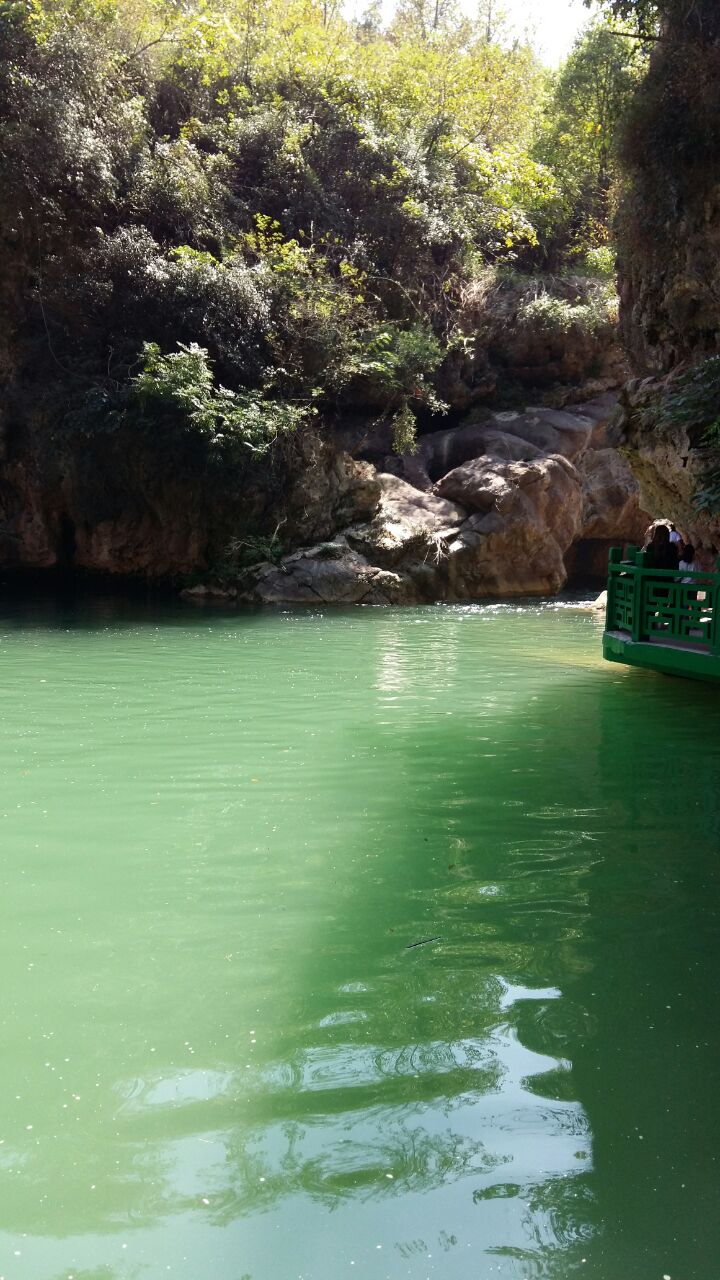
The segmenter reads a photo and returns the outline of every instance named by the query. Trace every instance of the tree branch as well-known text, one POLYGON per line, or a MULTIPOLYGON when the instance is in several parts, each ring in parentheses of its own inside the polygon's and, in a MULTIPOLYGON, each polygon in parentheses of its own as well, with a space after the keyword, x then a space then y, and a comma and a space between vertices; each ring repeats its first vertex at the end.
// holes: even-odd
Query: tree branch
POLYGON ((608 28, 608 34, 613 36, 625 38, 645 43, 653 43, 662 42, 665 38, 659 35, 643 34, 635 33, 608 28))

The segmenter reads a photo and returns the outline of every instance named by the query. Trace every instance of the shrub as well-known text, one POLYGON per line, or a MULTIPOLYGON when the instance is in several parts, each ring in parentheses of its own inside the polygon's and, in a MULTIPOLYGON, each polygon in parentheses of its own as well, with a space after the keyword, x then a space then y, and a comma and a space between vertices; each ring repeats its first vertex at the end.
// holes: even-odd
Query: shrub
POLYGON ((444 357, 443 349, 434 334, 420 323, 405 328, 399 325, 385 324, 358 335, 354 350, 345 371, 348 380, 359 377, 367 380, 373 385, 375 398, 385 398, 389 405, 401 399, 402 403, 399 413, 403 413, 409 401, 435 412, 445 413, 448 407, 437 395, 431 381, 444 357))
POLYGON ((614 279, 616 272, 616 252, 612 246, 606 244, 587 249, 583 255, 582 264, 588 275, 606 279, 614 279))
POLYGON ((185 242, 222 244, 228 196, 224 183, 230 172, 230 162, 225 156, 204 154, 186 138, 171 141, 159 141, 153 149, 143 149, 133 173, 127 203, 134 216, 144 223, 156 239, 185 242))
POLYGON ((591 294, 587 301, 576 303, 544 293, 522 303, 518 309, 517 320, 519 328, 529 328, 552 337, 562 337, 575 330, 590 337, 598 336, 612 327, 617 321, 617 299, 613 290, 604 289, 591 294))
POLYGON ((68 280, 54 281, 50 298, 54 308, 66 318, 67 329, 81 335, 86 353, 101 358, 103 352, 112 347, 115 363, 131 365, 143 340, 155 342, 168 351, 178 342, 196 343, 208 349, 223 379, 239 382, 259 381, 269 358, 270 305, 263 279, 237 255, 221 262, 207 252, 199 252, 183 244, 166 252, 144 227, 126 226, 109 236, 97 231, 84 257, 68 280))
POLYGON ((548 294, 541 294, 533 299, 522 303, 518 311, 518 326, 538 330, 548 334, 559 335, 569 333, 573 326, 577 309, 568 301, 553 297, 548 294))
POLYGON ((408 404, 406 400, 393 419, 393 451, 399 455, 415 452, 417 448, 416 425, 416 418, 408 404))
POLYGON ((265 399, 259 391, 236 392, 215 384, 206 350, 194 344, 180 344, 177 352, 163 355, 156 343, 145 343, 142 352, 143 368, 130 381, 131 404, 135 399, 141 420, 151 423, 159 417, 175 424, 203 440, 211 453, 234 454, 245 452, 256 455, 264 454, 278 438, 293 431, 305 417, 305 410, 281 402, 265 399))

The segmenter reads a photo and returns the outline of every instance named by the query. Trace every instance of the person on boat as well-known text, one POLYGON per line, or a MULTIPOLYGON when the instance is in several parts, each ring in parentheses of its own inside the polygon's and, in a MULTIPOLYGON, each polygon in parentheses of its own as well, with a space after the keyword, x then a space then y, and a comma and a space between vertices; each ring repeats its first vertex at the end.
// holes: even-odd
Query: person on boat
POLYGON ((674 523, 671 523, 669 537, 671 543, 683 544, 683 540, 682 536, 678 531, 674 523))
MULTIPOLYGON (((712 587, 716 581, 717 567, 717 551, 715 547, 700 546, 696 551, 694 561, 695 576, 691 579, 698 588, 695 592, 687 593, 697 604, 689 606, 699 622, 710 624, 714 602, 714 593, 707 589, 712 587), (709 575, 698 578, 697 574, 709 575)), ((690 581, 689 578, 682 581, 690 581)))
POLYGON ((658 524, 654 530, 649 544, 646 550, 647 558, 647 567, 662 570, 678 570, 678 554, 676 544, 670 541, 670 531, 666 524, 658 524))
POLYGON ((670 526, 665 520, 660 520, 653 523, 647 528, 642 548, 647 553, 654 544, 657 549, 669 546, 676 550, 681 544, 670 541, 670 526))
MULTIPOLYGON (((699 571, 699 566, 697 561, 695 549, 692 544, 686 543, 683 550, 683 554, 678 567, 681 573, 685 574, 680 580, 683 585, 696 583, 702 581, 695 576, 699 571)), ((705 593, 697 590, 686 591, 683 595, 686 616, 691 624, 701 622, 698 602, 705 599, 705 593)), ((690 636, 700 634, 691 630, 690 636)))
MULTIPOLYGON (((683 554, 678 566, 680 572, 687 574, 697 573, 700 570, 695 558, 695 550, 692 544, 688 543, 684 545, 683 554)), ((693 581, 692 577, 683 577, 681 581, 685 583, 693 581)))
POLYGON ((651 630, 655 632, 667 630, 669 625, 667 616, 662 612, 663 606, 669 604, 672 588, 672 581, 667 571, 678 571, 678 558, 677 545, 670 541, 670 530, 666 524, 658 524, 654 529, 651 540, 645 552, 646 558, 645 564, 647 569, 660 571, 653 585, 654 598, 657 608, 651 630))

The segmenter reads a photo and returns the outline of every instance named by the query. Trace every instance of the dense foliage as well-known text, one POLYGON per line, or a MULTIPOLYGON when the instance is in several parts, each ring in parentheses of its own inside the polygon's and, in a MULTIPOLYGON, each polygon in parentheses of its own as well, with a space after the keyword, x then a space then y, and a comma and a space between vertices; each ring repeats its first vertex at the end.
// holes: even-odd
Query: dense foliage
POLYGON ((645 67, 646 55, 642 45, 619 39, 607 22, 596 22, 578 42, 558 74, 548 108, 542 119, 540 137, 536 150, 539 158, 552 170, 562 198, 553 228, 556 246, 592 270, 614 274, 614 254, 609 251, 616 205, 616 138, 645 67))
MULTIPOLYGON (((604 0, 604 6, 607 12, 620 21, 630 24, 631 30, 634 26, 640 33, 654 33, 661 16, 667 14, 673 7, 677 8, 685 0, 604 0)), ((583 0, 587 8, 594 6, 594 0, 583 0)))
POLYGON ((613 133, 637 70, 631 58, 624 64, 601 28, 589 34, 554 84, 526 44, 504 42, 490 2, 473 24, 439 1, 403 0, 388 31, 371 18, 349 23, 325 0, 0 0, 0 304, 9 321, 0 340, 0 375, 52 410, 68 433, 133 424, 140 431, 197 436, 197 457, 255 456, 309 415, 358 397, 396 416, 398 440, 410 441, 416 412, 443 408, 433 377, 458 338, 457 313, 464 291, 480 271, 573 264, 607 271, 613 252, 607 244, 613 133))
POLYGON ((659 16, 648 70, 629 108, 621 131, 620 160, 623 172, 623 195, 617 229, 625 297, 623 321, 625 343, 639 372, 669 371, 680 363, 717 352, 720 315, 718 302, 717 219, 717 174, 720 161, 720 7, 715 0, 693 0, 692 4, 666 0, 657 6, 659 16))
MULTIPOLYGON (((626 24, 624 30, 637 38, 648 40, 671 41, 684 37, 707 39, 717 39, 720 34, 720 12, 715 0, 600 0, 604 11, 620 22, 626 24)), ((583 0, 587 8, 594 8, 597 0, 583 0)))

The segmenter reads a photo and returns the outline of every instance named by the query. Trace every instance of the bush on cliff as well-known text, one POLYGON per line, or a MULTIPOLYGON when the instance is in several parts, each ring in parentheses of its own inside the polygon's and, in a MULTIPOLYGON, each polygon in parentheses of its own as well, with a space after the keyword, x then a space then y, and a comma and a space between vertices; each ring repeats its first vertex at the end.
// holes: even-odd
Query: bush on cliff
POLYGON ((544 288, 535 295, 521 302, 517 316, 518 329, 533 330, 551 337, 563 338, 574 331, 583 336, 593 336, 612 331, 616 318, 616 299, 613 290, 601 286, 594 289, 588 288, 585 298, 572 300, 554 296, 544 288))
POLYGON ((558 186, 558 201, 552 228, 548 232, 548 252, 552 260, 569 260, 581 265, 589 259, 590 274, 595 273, 605 254, 603 274, 614 275, 614 256, 611 247, 616 206, 617 136, 648 61, 644 44, 620 39, 607 21, 600 18, 581 35, 555 79, 536 145, 535 156, 552 170, 558 186))
MULTIPOLYGON (((561 194, 552 167, 532 154, 547 80, 527 45, 496 43, 490 26, 446 15, 429 29, 419 10, 402 9, 392 30, 344 21, 310 0, 173 4, 166 0, 0 0, 0 296, 11 323, 4 359, 16 374, 61 383, 69 377, 112 389, 128 379, 147 341, 168 353, 192 341, 206 349, 222 382, 234 391, 271 386, 276 397, 332 404, 358 384, 358 368, 373 361, 373 336, 391 329, 394 347, 418 348, 416 334, 425 332, 426 363, 414 383, 428 387, 456 324, 454 307, 478 264, 541 262, 561 194)), ((397 395, 414 396, 403 374, 397 395)))
POLYGON ((167 419, 180 430, 185 430, 204 439, 210 453, 225 457, 240 453, 262 455, 278 439, 294 430, 304 417, 304 410, 266 398, 256 391, 233 391, 215 383, 206 350, 194 344, 180 344, 177 352, 164 355, 156 344, 147 343, 143 346, 141 371, 130 378, 131 397, 128 412, 136 411, 142 420, 151 426, 158 420, 167 419))

